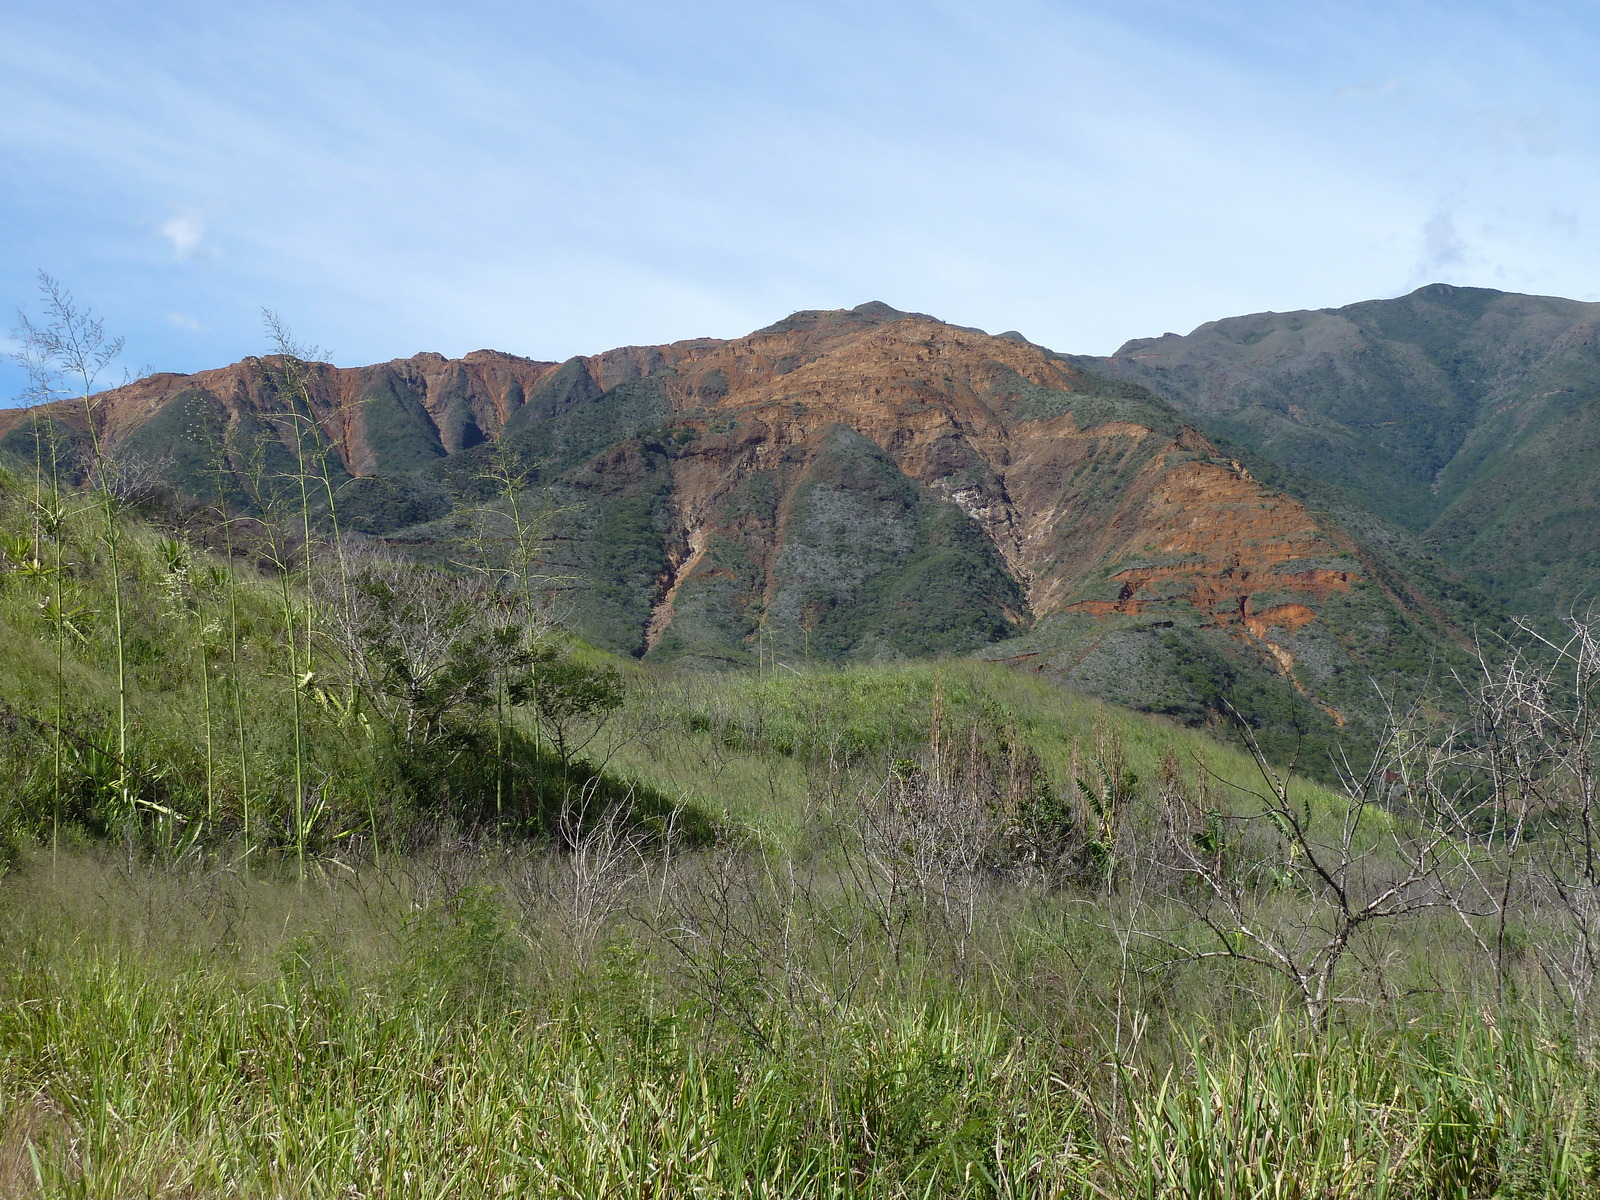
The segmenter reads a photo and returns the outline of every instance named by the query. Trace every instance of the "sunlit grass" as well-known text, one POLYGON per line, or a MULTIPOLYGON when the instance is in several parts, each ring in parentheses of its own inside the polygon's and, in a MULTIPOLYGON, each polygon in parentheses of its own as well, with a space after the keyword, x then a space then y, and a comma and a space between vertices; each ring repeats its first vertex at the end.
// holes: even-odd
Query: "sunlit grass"
MULTIPOLYGON (((30 861, 0 892, 0 928, 9 952, 0 984, 0 1180, 8 1195, 458 1196, 974 1196, 1389 1197, 1588 1196, 1600 1183, 1600 1079, 1581 1049, 1550 1024, 1449 1005, 1399 1021, 1374 1012, 1317 1037, 1266 1008, 1245 1028, 1195 1010, 1168 1047, 1116 1058, 1065 1012, 1052 1035, 990 989, 965 990, 924 963, 881 972, 828 1003, 825 1023, 805 997, 765 1004, 757 1028, 745 1029, 677 975, 645 925, 621 923, 591 969, 577 968, 553 912, 515 897, 506 859, 314 880, 251 878, 218 866, 171 871, 90 856, 30 861)), ((1086 983, 1116 989, 1109 973, 1086 983)))
MULTIPOLYGON (((1239 929, 1202 927, 1192 848, 1213 813, 1232 819, 1229 850, 1251 875, 1248 915, 1315 943, 1329 909, 1251 795, 1271 786, 1250 756, 1194 730, 1112 708, 999 665, 963 660, 678 675, 578 648, 579 659, 623 670, 629 697, 586 750, 588 765, 557 763, 525 713, 500 714, 497 735, 399 765, 378 722, 283 668, 280 587, 250 566, 193 550, 180 574, 171 543, 134 521, 119 539, 116 595, 91 506, 60 528, 61 577, 41 576, 18 541, 0 585, 0 1014, 0 1196, 919 1196, 1466 1197, 1600 1194, 1600 1106, 1592 1025, 1529 952, 1492 971, 1471 915, 1437 908, 1357 931, 1331 1020, 1310 1020, 1280 976, 1243 961, 1186 959, 1183 945, 1223 946, 1239 929), (964 830, 910 825, 868 847, 862 817, 900 782, 909 811, 965 790, 988 844, 965 866, 915 878, 892 859, 964 830), (1029 803, 1043 803, 1075 858, 1044 865, 1020 839, 1029 803), (527 803, 509 816, 481 788, 489 747, 514 759, 527 803), (106 816, 124 771, 107 757, 125 732, 140 788, 137 813, 106 816), (1110 832, 1094 828, 1101 789, 1119 793, 1110 832), (113 640, 129 652, 123 688, 109 666, 113 640), (642 823, 607 825, 603 814, 629 806, 642 823), (572 818, 599 795, 597 824, 572 818)), ((1364 871, 1390 871, 1411 831, 1403 815, 1373 810, 1351 849, 1364 871)), ((1530 905, 1507 921, 1506 945, 1585 946, 1559 924, 1581 910, 1530 905)), ((1296 778, 1287 795, 1324 841, 1351 809, 1348 798, 1296 778)), ((27 496, 0 478, 0 533, 26 540, 27 496)))

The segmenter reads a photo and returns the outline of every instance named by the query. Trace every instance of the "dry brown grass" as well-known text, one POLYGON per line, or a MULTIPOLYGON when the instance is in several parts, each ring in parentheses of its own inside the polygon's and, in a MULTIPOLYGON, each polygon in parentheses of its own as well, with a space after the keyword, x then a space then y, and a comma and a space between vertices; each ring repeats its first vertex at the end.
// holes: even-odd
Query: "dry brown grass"
POLYGON ((15 1200, 40 1195, 36 1158, 49 1156, 60 1162, 72 1162, 76 1152, 74 1130, 61 1110, 41 1092, 14 1092, 8 1088, 0 1092, 0 1199, 15 1200))

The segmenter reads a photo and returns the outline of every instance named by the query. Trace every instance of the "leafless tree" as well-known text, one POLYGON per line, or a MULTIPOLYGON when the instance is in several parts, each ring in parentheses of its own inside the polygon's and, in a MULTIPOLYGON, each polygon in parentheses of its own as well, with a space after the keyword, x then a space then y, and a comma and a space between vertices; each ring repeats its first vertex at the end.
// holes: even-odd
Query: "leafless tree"
POLYGON ((967 729, 965 738, 951 739, 936 703, 926 749, 919 761, 897 760, 879 783, 863 786, 854 809, 853 845, 846 847, 845 860, 861 897, 876 915, 886 937, 897 953, 906 927, 918 915, 933 916, 960 939, 974 930, 983 882, 1002 831, 1001 812, 976 724, 967 729))
POLYGON ((640 914, 644 922, 677 957, 681 985, 705 1009, 707 1045, 721 1025, 731 1025, 757 1044, 770 1048, 769 1019, 785 995, 775 966, 784 962, 782 931, 789 927, 782 917, 786 898, 775 886, 777 877, 762 856, 730 842, 701 854, 681 855, 663 867, 654 910, 640 914))
POLYGON ((1145 927, 1145 934, 1170 952, 1164 963, 1232 960, 1269 972, 1286 981, 1312 1026, 1325 1028, 1335 1005, 1350 999, 1338 989, 1341 967, 1364 933, 1436 909, 1462 911, 1463 843, 1458 836, 1464 814, 1447 796, 1444 780, 1452 749, 1432 743, 1413 714, 1393 714, 1385 742, 1362 777, 1347 779, 1345 803, 1314 812, 1301 782, 1270 764, 1247 729, 1245 738, 1262 786, 1244 791, 1244 805, 1219 821, 1225 847, 1203 838, 1172 842, 1178 853, 1166 868, 1179 875, 1179 886, 1170 889, 1185 930, 1145 927), (1389 802, 1395 793, 1428 798, 1429 805, 1398 814, 1389 802))
POLYGON ((107 497, 111 503, 120 508, 147 501, 159 495, 166 486, 172 461, 170 456, 151 457, 137 454, 127 449, 124 444, 109 448, 96 459, 92 459, 86 464, 84 475, 89 485, 107 497))
POLYGON ((1504 874, 1496 893, 1495 950, 1497 969, 1504 976, 1508 923, 1517 900, 1542 911, 1526 913, 1538 933, 1533 948, 1546 977, 1576 1012, 1593 1004, 1600 975, 1600 771, 1600 619, 1592 612, 1567 617, 1553 635, 1524 622, 1497 667, 1485 662, 1475 698, 1481 746, 1475 764, 1493 798, 1493 813, 1500 836, 1504 874))
POLYGON ((562 943, 571 947, 579 971, 589 970, 607 932, 645 884, 654 857, 652 839, 631 821, 631 804, 606 801, 599 793, 598 780, 593 780, 570 795, 550 823, 556 844, 545 854, 518 854, 509 857, 510 890, 531 920, 553 919, 562 943))

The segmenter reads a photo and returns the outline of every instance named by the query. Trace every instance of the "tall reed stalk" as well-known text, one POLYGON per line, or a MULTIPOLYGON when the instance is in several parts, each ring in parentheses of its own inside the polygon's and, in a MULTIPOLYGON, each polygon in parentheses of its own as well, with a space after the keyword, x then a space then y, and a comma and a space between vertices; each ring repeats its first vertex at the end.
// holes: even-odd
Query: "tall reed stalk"
MULTIPOLYGON (((337 495, 330 458, 338 455, 348 414, 338 410, 330 417, 339 433, 329 438, 318 415, 314 393, 315 363, 325 352, 298 344, 278 314, 264 309, 264 323, 275 354, 268 371, 282 410, 274 415, 291 442, 296 467, 291 478, 297 502, 302 561, 298 605, 294 604, 287 571, 280 572, 280 585, 290 662, 295 748, 294 840, 296 856, 303 873, 307 845, 318 813, 307 812, 304 697, 318 675, 315 658, 316 635, 315 578, 319 520, 313 506, 313 492, 320 491, 326 502, 327 536, 333 553, 344 617, 351 609, 350 571, 339 529, 337 495), (297 638, 303 638, 303 652, 297 657, 297 638)), ((356 702, 354 676, 351 672, 345 700, 347 714, 353 714, 356 702)))
POLYGON ((27 373, 29 384, 26 397, 34 448, 31 559, 36 575, 48 573, 50 596, 49 605, 55 652, 55 695, 52 719, 52 790, 51 835, 52 861, 58 856, 62 814, 63 732, 62 726, 65 702, 66 625, 63 584, 64 550, 62 542, 65 520, 59 474, 60 453, 54 420, 41 421, 40 408, 54 399, 52 383, 53 367, 44 357, 37 339, 20 338, 23 349, 14 356, 27 373), (51 565, 46 568, 44 544, 48 532, 51 548, 51 565), (49 449, 49 490, 45 489, 45 450, 49 449))
MULTIPOLYGON (((221 582, 225 598, 228 629, 228 691, 231 701, 239 778, 241 837, 247 857, 251 848, 251 778, 245 716, 245 682, 239 655, 240 639, 238 597, 238 575, 240 568, 234 545, 235 514, 231 511, 229 495, 237 481, 231 461, 231 433, 225 424, 213 423, 202 409, 195 426, 195 437, 208 455, 208 475, 212 481, 214 510, 222 532, 226 567, 221 582)), ((243 450, 247 458, 253 448, 246 446, 243 450)), ((211 744, 208 727, 208 749, 211 744)))
MULTIPOLYGON (((496 500, 480 509, 477 539, 478 564, 467 564, 482 574, 492 595, 510 595, 523 620, 523 649, 531 654, 549 631, 549 623, 540 620, 539 588, 555 586, 561 580, 541 570, 558 510, 548 505, 531 506, 528 493, 533 473, 519 464, 516 450, 501 440, 492 446, 487 467, 478 478, 490 486, 496 500), (496 518, 496 504, 508 528, 505 536, 497 536, 490 530, 496 518)), ((504 799, 506 722, 510 719, 509 681, 502 677, 496 689, 496 819, 503 815, 504 799)), ((535 723, 534 738, 536 748, 542 744, 541 732, 535 723)))
MULTIPOLYGON (((129 772, 129 689, 121 551, 121 522, 95 394, 99 379, 123 350, 123 338, 106 336, 102 321, 78 304, 59 282, 41 271, 38 282, 44 315, 40 324, 21 313, 18 331, 38 399, 75 399, 81 408, 90 447, 90 481, 104 521, 101 538, 108 554, 113 615, 117 692, 116 744, 118 769, 114 785, 118 820, 132 816, 136 800, 129 772)), ((60 535, 58 531, 55 595, 58 627, 58 680, 64 671, 64 592, 60 579, 60 535)), ((62 527, 65 523, 60 504, 59 478, 53 479, 52 504, 62 527)), ((52 436, 51 457, 53 477, 59 457, 52 436)), ((60 755, 59 702, 57 724, 57 759, 60 755)), ((58 810, 60 766, 56 765, 58 810)))

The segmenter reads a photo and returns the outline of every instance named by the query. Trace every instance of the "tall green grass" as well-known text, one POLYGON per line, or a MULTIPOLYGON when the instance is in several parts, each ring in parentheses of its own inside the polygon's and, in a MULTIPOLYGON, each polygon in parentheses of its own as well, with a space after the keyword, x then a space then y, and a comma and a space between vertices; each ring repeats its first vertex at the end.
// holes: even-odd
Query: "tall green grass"
MULTIPOLYGON (((200 526, 227 555, 183 539, 169 512, 117 511, 116 562, 108 557, 103 506, 67 491, 51 493, 42 553, 31 532, 38 505, 32 484, 0 468, 0 684, 0 861, 31 842, 131 837, 145 845, 232 844, 275 853, 287 847, 302 859, 380 840, 399 845, 437 819, 503 824, 509 832, 540 833, 577 788, 663 816, 683 801, 581 764, 571 771, 539 740, 532 717, 502 704, 451 716, 447 736, 424 748, 412 747, 369 706, 352 700, 340 646, 323 637, 311 599, 285 568, 310 554, 233 517, 204 517, 200 526)), ((704 818, 686 813, 685 824, 704 831, 704 818)), ((318 566, 343 577, 338 561, 318 566)))
POLYGON ((619 924, 590 968, 575 966, 557 911, 518 884, 514 861, 455 847, 407 871, 314 879, 246 877, 224 866, 161 869, 92 856, 32 861, 0 890, 0 929, 9 953, 0 977, 0 1190, 9 1195, 459 1196, 839 1196, 1390 1197, 1591 1196, 1600 1192, 1600 1075, 1572 1032, 1534 1012, 1493 1015, 1454 1004, 1366 1015, 1321 1038, 1264 1008, 1241 1030, 1223 1013, 1188 1010, 1142 1052, 1114 1056, 1093 1022, 1063 1011, 1047 1029, 994 988, 959 989, 926 963, 877 976, 851 993, 768 1003, 754 1027, 722 1018, 644 921, 619 924))
MULTIPOLYGON (((1330 909, 1298 843, 1259 804, 1261 764, 1200 734, 1073 696, 997 665, 960 660, 680 676, 565 646, 573 669, 619 672, 627 703, 583 731, 584 762, 554 753, 508 684, 437 714, 438 737, 409 739, 349 669, 363 647, 326 636, 316 573, 335 572, 335 606, 350 607, 348 564, 316 560, 307 509, 314 472, 299 461, 300 545, 217 512, 199 537, 157 504, 140 516, 0 472, 0 946, 0 1195, 520 1196, 524 1195, 1430 1197, 1600 1195, 1600 1109, 1592 1006, 1554 968, 1593 947, 1581 904, 1505 871, 1516 911, 1430 910, 1353 930, 1336 1004, 1309 1020, 1282 977, 1216 951, 1257 920, 1299 955, 1315 949, 1330 909), (1204 862, 1240 885, 1243 908, 1206 911, 1204 862)), ((1351 887, 1383 887, 1423 828, 1404 803, 1370 809, 1351 845, 1351 887)), ((1348 796, 1292 778, 1281 796, 1310 836, 1334 844, 1353 810, 1348 796)), ((1559 827, 1530 823, 1520 865, 1560 852, 1559 827)), ((1491 825, 1474 869, 1499 871, 1491 825)))

